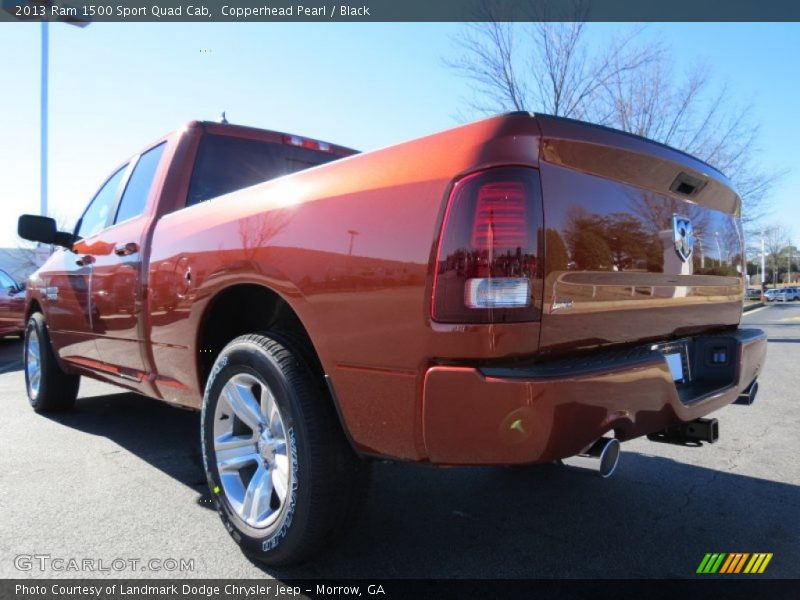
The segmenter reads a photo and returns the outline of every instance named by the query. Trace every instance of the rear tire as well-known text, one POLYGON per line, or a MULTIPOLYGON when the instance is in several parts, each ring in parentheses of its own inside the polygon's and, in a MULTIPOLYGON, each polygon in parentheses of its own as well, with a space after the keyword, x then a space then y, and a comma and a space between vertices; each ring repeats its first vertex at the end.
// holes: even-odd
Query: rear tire
POLYGON ((41 313, 33 313, 28 321, 25 332, 24 351, 24 365, 26 388, 30 404, 37 413, 55 412, 72 408, 77 397, 80 380, 78 375, 65 373, 58 363, 52 348, 44 318, 41 313))
POLYGON ((204 464, 212 498, 227 530, 247 555, 256 560, 273 565, 295 564, 306 560, 343 532, 353 520, 349 517, 363 496, 369 475, 369 464, 355 453, 345 438, 327 390, 292 341, 252 333, 236 338, 224 348, 215 362, 207 383, 202 412, 202 448, 204 464))

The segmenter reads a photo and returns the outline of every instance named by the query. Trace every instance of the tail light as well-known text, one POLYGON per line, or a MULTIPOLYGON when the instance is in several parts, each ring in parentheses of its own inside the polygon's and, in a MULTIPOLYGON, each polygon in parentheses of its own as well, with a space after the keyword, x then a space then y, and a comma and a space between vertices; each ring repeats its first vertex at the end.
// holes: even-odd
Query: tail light
POLYGON ((513 167, 491 169, 463 179, 455 185, 448 202, 437 257, 433 290, 432 316, 435 321, 453 323, 485 323, 530 321, 539 319, 539 309, 533 295, 538 266, 538 234, 542 225, 541 196, 538 172, 532 168, 513 167))

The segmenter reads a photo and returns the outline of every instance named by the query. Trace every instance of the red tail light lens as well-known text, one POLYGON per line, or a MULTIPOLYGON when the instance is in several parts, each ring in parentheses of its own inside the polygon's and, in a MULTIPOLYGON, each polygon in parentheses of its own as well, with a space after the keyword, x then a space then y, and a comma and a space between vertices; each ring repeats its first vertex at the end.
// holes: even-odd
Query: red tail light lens
POLYGON ((455 185, 448 203, 439 246, 434 280, 432 317, 435 321, 455 323, 485 323, 531 321, 540 318, 539 303, 534 300, 534 282, 538 276, 539 232, 542 226, 541 196, 538 171, 530 168, 513 167, 492 169, 466 178, 455 185))
POLYGON ((526 247, 527 243, 525 189, 523 183, 512 181, 483 184, 479 189, 472 234, 472 247, 478 250, 526 247))

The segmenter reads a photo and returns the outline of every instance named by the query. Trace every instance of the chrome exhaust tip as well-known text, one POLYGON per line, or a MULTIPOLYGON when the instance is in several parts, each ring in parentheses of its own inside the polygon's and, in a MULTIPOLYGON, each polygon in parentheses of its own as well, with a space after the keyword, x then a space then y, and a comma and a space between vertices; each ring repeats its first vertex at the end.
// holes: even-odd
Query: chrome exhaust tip
POLYGON ((608 478, 613 474, 618 464, 621 450, 621 445, 618 439, 614 438, 600 438, 582 452, 574 456, 563 459, 562 462, 568 466, 591 470, 599 474, 601 478, 608 478))

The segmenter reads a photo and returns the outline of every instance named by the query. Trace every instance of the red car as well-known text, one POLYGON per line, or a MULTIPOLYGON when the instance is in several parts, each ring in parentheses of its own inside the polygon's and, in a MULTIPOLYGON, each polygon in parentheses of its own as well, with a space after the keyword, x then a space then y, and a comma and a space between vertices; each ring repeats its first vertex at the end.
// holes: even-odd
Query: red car
POLYGON ((249 555, 274 564, 301 561, 347 526, 374 457, 448 465, 498 465, 543 463, 580 455, 592 457, 603 476, 614 471, 621 442, 646 435, 660 441, 695 444, 717 440, 718 422, 705 416, 732 402, 753 403, 767 345, 763 331, 738 328, 746 279, 739 197, 724 175, 686 154, 632 135, 559 118, 514 112, 366 154, 292 135, 224 124, 194 122, 143 149, 114 171, 89 204, 74 232, 58 232, 50 218, 22 216, 18 231, 25 238, 63 246, 30 278, 27 291, 26 380, 30 404, 39 412, 69 408, 75 401, 80 375, 102 379, 164 401, 202 411, 202 450, 210 490, 227 530, 249 555))
POLYGON ((0 336, 13 335, 18 335, 23 333, 25 329, 25 309, 26 307, 24 289, 4 270, 0 270, 0 336))

